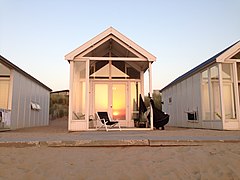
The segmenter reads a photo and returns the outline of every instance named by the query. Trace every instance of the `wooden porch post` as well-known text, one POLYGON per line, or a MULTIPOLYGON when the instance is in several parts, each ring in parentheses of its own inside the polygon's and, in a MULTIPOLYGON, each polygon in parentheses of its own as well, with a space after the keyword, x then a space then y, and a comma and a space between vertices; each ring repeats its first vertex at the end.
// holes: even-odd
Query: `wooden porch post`
POLYGON ((85 102, 86 102, 85 105, 86 114, 85 115, 85 120, 87 124, 86 123, 86 128, 88 131, 89 127, 89 108, 90 110, 89 105, 90 105, 89 100, 89 63, 90 65, 89 61, 91 60, 87 59, 86 62, 86 80, 85 78, 86 83, 85 102))
POLYGON ((140 78, 141 84, 140 88, 141 88, 140 92, 143 97, 144 97, 144 74, 142 70, 140 73, 140 78))
POLYGON ((69 111, 68 126, 68 130, 71 130, 72 114, 72 106, 73 98, 72 100, 73 96, 73 84, 74 68, 74 61, 70 61, 70 76, 69 91, 69 111))
MULTIPOLYGON (((149 70, 148 68, 149 76, 149 91, 151 97, 152 95, 152 91, 153 93, 152 86, 152 64, 149 60, 149 70)), ((150 119, 151 127, 150 127, 152 131, 153 129, 153 110, 151 104, 150 107, 151 108, 150 111, 150 119)))
POLYGON ((236 107, 235 113, 236 111, 236 118, 238 122, 238 130, 240 127, 240 114, 239 109, 240 111, 239 96, 238 81, 237 66, 237 62, 234 62, 233 65, 233 78, 234 84, 233 82, 234 86, 234 93, 235 99, 234 97, 236 106, 235 109, 236 107))
POLYGON ((222 126, 224 127, 222 127, 224 130, 225 122, 225 111, 224 104, 223 91, 223 87, 222 72, 222 65, 220 62, 218 66, 219 74, 219 78, 220 92, 220 100, 222 115, 222 126))

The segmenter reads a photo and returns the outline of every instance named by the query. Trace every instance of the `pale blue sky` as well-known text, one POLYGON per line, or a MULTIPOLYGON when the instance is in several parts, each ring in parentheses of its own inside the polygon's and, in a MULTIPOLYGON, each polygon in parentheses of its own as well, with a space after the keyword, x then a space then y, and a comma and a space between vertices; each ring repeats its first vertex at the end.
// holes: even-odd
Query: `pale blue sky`
POLYGON ((142 47, 156 56, 158 61, 153 64, 153 89, 161 89, 176 78, 204 61, 240 39, 240 0, 147 0, 87 0, 0 0, 0 54, 54 90, 68 89, 69 85, 69 63, 63 59, 65 55, 82 44, 111 26, 112 26, 142 47))

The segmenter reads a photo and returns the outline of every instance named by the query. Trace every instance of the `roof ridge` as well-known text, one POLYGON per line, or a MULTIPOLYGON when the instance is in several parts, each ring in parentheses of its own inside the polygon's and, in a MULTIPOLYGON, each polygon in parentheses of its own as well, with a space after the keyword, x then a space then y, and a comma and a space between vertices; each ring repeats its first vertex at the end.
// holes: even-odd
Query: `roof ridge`
POLYGON ((240 40, 238 40, 238 41, 229 46, 223 50, 216 54, 210 58, 201 63, 193 68, 182 75, 178 77, 163 88, 159 91, 161 91, 174 84, 175 84, 180 81, 187 78, 201 70, 208 65, 212 64, 213 63, 214 63, 217 58, 218 57, 225 52, 235 45, 240 42, 240 40))
POLYGON ((51 89, 41 82, 26 72, 11 62, 4 57, 0 55, 0 62, 3 62, 3 64, 14 69, 15 70, 21 73, 25 76, 33 80, 38 84, 45 88, 46 89, 50 91, 52 91, 52 89, 51 89))

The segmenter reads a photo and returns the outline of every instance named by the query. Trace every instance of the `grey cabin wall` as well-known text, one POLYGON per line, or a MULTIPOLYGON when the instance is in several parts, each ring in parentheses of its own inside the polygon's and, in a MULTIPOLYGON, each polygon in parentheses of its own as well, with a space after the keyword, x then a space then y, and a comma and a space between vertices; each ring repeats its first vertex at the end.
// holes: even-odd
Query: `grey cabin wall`
POLYGON ((162 91, 163 102, 164 102, 163 106, 163 110, 170 115, 170 120, 169 125, 171 126, 186 127, 196 127, 200 128, 202 120, 201 115, 201 75, 202 74, 198 73, 186 79, 168 87, 162 91), (187 116, 187 112, 191 112, 193 111, 197 111, 198 120, 197 122, 189 121, 188 120, 187 116))
POLYGON ((12 96, 12 100, 11 105, 12 103, 11 114, 11 129, 21 128, 26 127, 39 126, 48 125, 49 123, 49 102, 50 94, 49 90, 46 89, 41 86, 37 83, 31 80, 25 76, 18 72, 14 70, 12 70, 12 96), (37 103, 39 104, 41 108, 39 111, 31 109, 31 102, 37 103))

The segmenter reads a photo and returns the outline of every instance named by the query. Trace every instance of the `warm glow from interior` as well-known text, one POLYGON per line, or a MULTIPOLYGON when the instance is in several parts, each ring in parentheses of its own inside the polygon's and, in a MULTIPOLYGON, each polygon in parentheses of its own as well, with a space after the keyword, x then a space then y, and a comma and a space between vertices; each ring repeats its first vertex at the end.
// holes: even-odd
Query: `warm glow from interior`
POLYGON ((106 84, 95 84, 95 107, 96 111, 108 111, 108 85, 106 84))
POLYGON ((119 112, 118 111, 114 111, 113 114, 113 116, 115 116, 119 115, 119 112))
POLYGON ((113 84, 112 88, 113 96, 113 117, 114 119, 125 120, 126 118, 126 92, 125 88, 126 88, 125 84, 113 84))
POLYGON ((98 83, 100 84, 95 84, 95 99, 94 97, 95 103, 95 111, 105 111, 109 112, 109 108, 112 104, 112 113, 113 119, 120 120, 126 120, 126 85, 124 84, 112 84, 112 93, 109 93, 108 88, 109 88, 109 84, 102 84, 98 83), (108 104, 108 103, 110 99, 111 104, 108 104), (108 96, 112 94, 112 97, 108 96))

